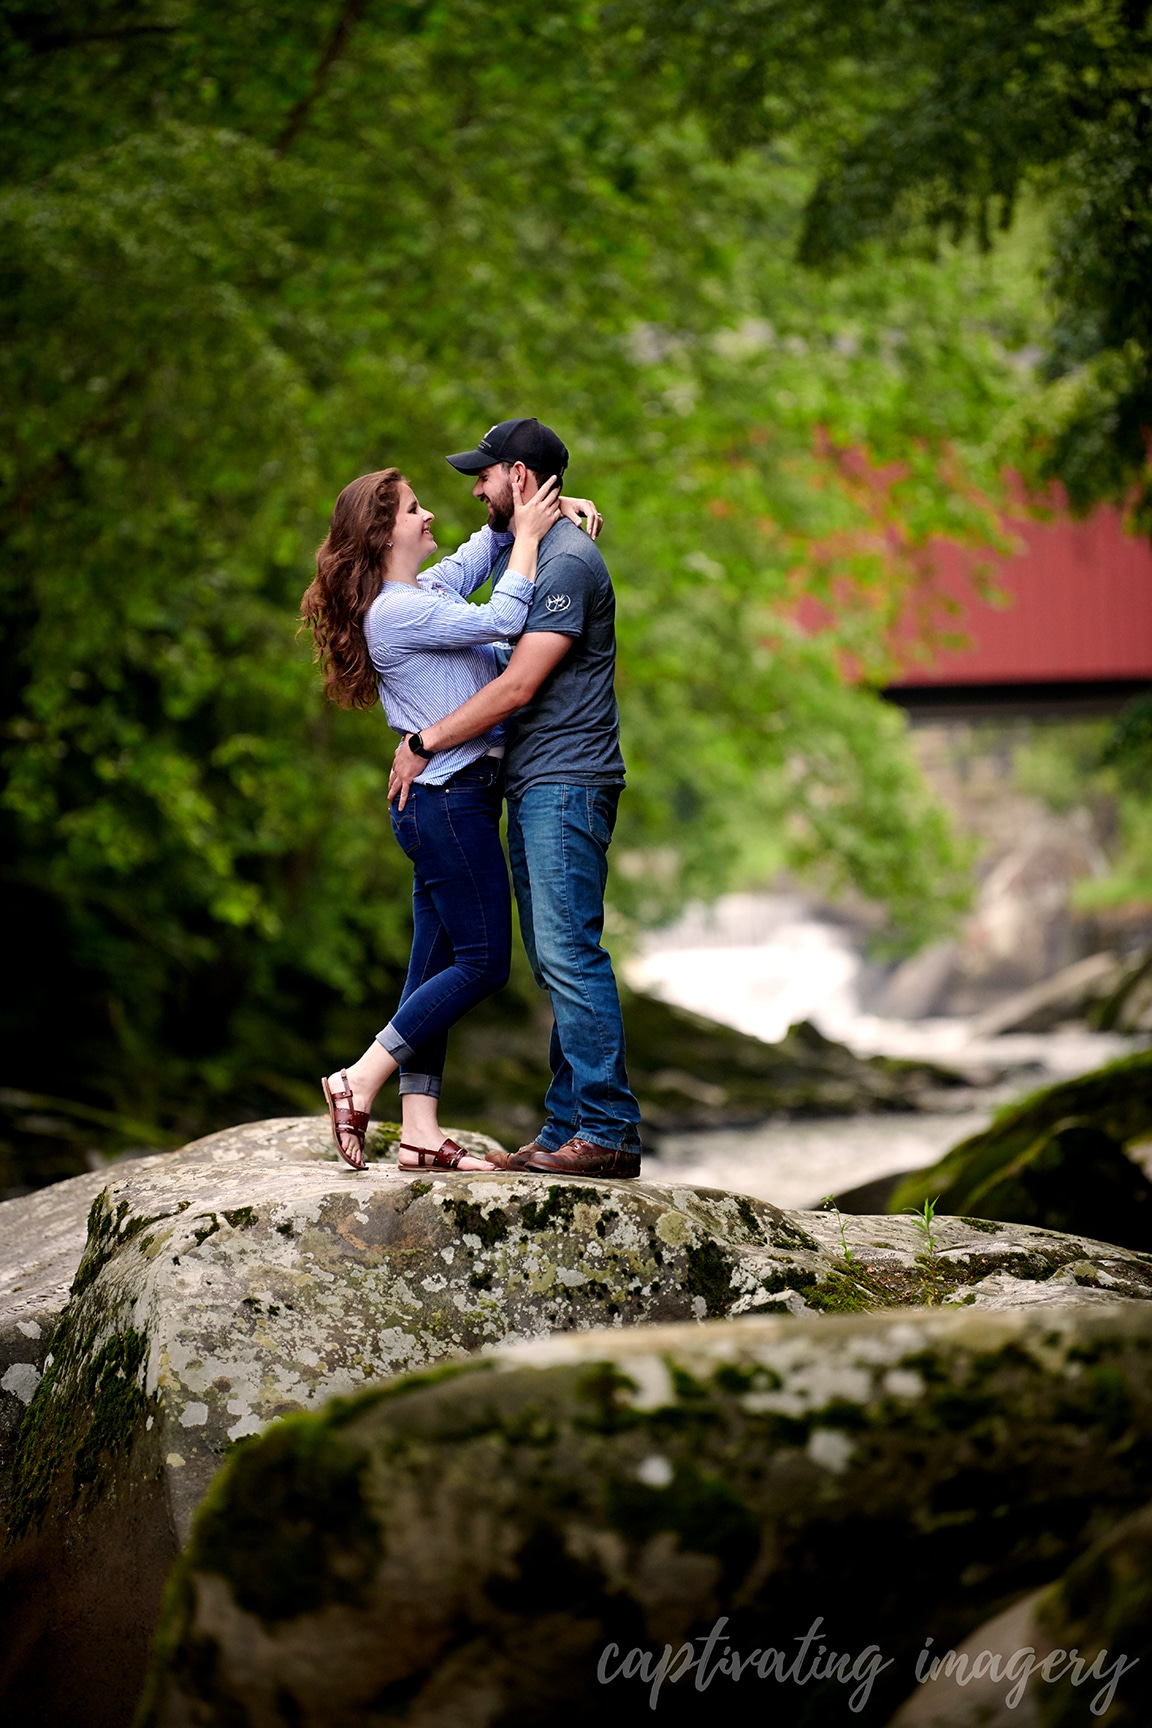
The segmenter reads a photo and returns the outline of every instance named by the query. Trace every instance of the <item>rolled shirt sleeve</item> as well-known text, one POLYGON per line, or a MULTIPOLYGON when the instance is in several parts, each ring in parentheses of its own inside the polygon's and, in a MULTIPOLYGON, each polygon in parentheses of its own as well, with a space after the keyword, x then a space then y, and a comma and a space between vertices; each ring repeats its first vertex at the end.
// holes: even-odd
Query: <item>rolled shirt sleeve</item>
POLYGON ((512 545, 515 536, 509 532, 498 533, 486 525, 476 532, 457 550, 423 573, 425 579, 432 578, 465 599, 482 586, 491 574, 493 564, 503 549, 512 545))
POLYGON ((521 633, 534 592, 534 585, 529 579, 508 571, 497 584, 490 602, 483 605, 466 604, 446 595, 411 588, 387 623, 393 646, 400 649, 453 650, 497 641, 521 633))

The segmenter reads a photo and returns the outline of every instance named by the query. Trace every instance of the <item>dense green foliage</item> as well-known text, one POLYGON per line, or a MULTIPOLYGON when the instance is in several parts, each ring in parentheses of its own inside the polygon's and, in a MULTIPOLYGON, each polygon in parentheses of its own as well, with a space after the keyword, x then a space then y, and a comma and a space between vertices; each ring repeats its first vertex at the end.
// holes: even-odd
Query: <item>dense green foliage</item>
POLYGON ((709 116, 716 136, 728 149, 798 131, 822 167, 806 210, 799 255, 812 265, 843 265, 876 240, 911 251, 932 251, 941 237, 975 232, 983 244, 1010 226, 1024 195, 1042 197, 1054 212, 1048 278, 1055 314, 1045 345, 1051 390, 1037 407, 1033 427, 1040 468, 1064 481, 1073 503, 1083 509, 1102 499, 1128 502, 1135 488, 1142 526, 1152 529, 1152 489, 1147 460, 1148 427, 1152 422, 1152 9, 1147 0, 724 0, 675 0, 657 9, 635 0, 626 9, 643 38, 647 60, 677 80, 687 105, 709 116))
POLYGON ((361 1043, 390 1011, 407 940, 407 868, 390 837, 384 793, 391 739, 379 716, 326 714, 294 614, 332 497, 349 476, 397 459, 438 513, 446 545, 476 525, 475 506, 441 459, 501 415, 531 411, 559 426, 575 452, 570 485, 595 495, 610 521, 603 544, 620 591, 621 697, 630 774, 615 881, 618 918, 658 917, 688 892, 716 892, 735 873, 785 864, 885 904, 895 936, 913 942, 944 922, 965 891, 956 845, 911 762, 899 716, 842 677, 846 663, 883 682, 886 632, 935 532, 980 544, 993 536, 1002 429, 1025 397, 1036 316, 1026 278, 1014 265, 955 249, 946 264, 868 253, 849 275, 824 280, 793 263, 818 162, 803 134, 723 158, 642 36, 572 0, 548 9, 396 0, 317 7, 89 1, 1 5, 0 430, 6 895, 18 992, 5 1009, 4 1042, 13 1084, 181 1133, 225 1116, 314 1102, 308 1076, 361 1043), (798 628, 800 599, 822 607, 820 633, 798 628))

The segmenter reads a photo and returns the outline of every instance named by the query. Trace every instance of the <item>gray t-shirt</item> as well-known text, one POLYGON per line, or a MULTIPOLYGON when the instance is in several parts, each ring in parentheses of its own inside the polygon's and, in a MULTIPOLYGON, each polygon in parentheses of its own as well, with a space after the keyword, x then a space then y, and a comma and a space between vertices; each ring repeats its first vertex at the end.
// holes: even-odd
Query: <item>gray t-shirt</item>
MULTIPOLYGON (((535 592, 522 633, 562 633, 576 640, 530 702, 509 721, 506 759, 507 796, 518 797, 532 784, 623 785, 624 763, 619 744, 619 717, 614 693, 615 647, 615 599, 607 566, 590 536, 564 517, 548 533, 539 549, 535 592)), ((493 577, 497 582, 507 563, 510 549, 504 550, 493 564, 493 577)))

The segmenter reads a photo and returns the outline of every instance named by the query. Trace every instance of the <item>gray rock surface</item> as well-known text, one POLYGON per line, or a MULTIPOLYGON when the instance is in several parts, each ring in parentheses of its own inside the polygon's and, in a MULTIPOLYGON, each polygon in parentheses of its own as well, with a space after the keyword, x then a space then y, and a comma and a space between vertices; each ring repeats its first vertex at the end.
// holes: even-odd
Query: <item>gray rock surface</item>
POLYGON ((788 1317, 575 1334, 512 1346, 431 1380, 415 1376, 318 1415, 280 1424, 231 1459, 213 1487, 172 1581, 141 1728, 289 1721, 306 1728, 358 1728, 369 1721, 533 1728, 651 1722, 652 1681, 667 1650, 660 1712, 671 1723, 827 1728, 854 1720, 879 1728, 915 1683, 915 1662, 927 1639, 946 1651, 1016 1594, 1074 1571, 1099 1530, 1146 1502, 1152 1479, 1152 1309, 1134 1303, 1105 1310, 1012 1314, 926 1312, 800 1320, 788 1317), (685 1671, 682 1649, 718 1670, 699 1695, 700 1669, 685 1671), (846 1671, 827 1673, 824 1652, 845 1660, 846 1671), (762 1676, 752 1660, 782 1652, 762 1676), (796 1646, 814 1628, 805 1661, 796 1646))
POLYGON ((281 1417, 308 1413, 388 1377, 559 1331, 783 1312, 810 1316, 924 1304, 1000 1309, 1146 1303, 1152 1295, 1152 1257, 1031 1228, 941 1218, 928 1239, 910 1219, 784 1212, 761 1200, 662 1182, 557 1181, 514 1173, 410 1175, 385 1156, 360 1176, 337 1161, 323 1119, 288 1120, 242 1126, 162 1157, 133 1161, 0 1207, 14 1356, 8 1397, 19 1423, 0 1602, 18 1601, 27 1637, 0 1667, 0 1697, 23 1698, 43 1650, 67 1650, 94 1725, 93 1698, 108 1697, 111 1723, 126 1673, 139 1672, 164 1577, 212 1480, 231 1447, 281 1417), (118 1653, 105 1687, 98 1656, 118 1653))
MULTIPOLYGON (((279 1119, 244 1125, 207 1136, 172 1153, 108 1164, 105 1170, 69 1179, 0 1205, 0 1526, 6 1526, 14 1440, 42 1373, 52 1333, 62 1313, 84 1249, 91 1205, 108 1184, 127 1178, 148 1178, 189 1165, 252 1165, 317 1163, 340 1169, 325 1117, 279 1119)), ((388 1124, 375 1126, 370 1143, 377 1157, 394 1160, 395 1127, 388 1124)), ((454 1138, 476 1151, 495 1144, 486 1137, 452 1129, 454 1138)))
POLYGON ((928 1647, 920 1681, 887 1728, 1042 1728, 1041 1705, 1047 1687, 1043 1674, 1036 1675, 1020 1652, 1031 1651, 1037 1662, 1043 1662, 1054 1646, 1038 1623, 1035 1610, 1043 1592, 1034 1590, 952 1646, 928 1647))
MULTIPOLYGON (((107 1191, 95 1253, 116 1263, 101 1288, 119 1292, 105 1332, 127 1322, 148 1332, 150 1392, 162 1388, 173 1457, 172 1496, 181 1530, 227 1445, 283 1413, 385 1376, 520 1335, 592 1325, 747 1313, 772 1308, 803 1314, 938 1302, 1000 1309, 1152 1298, 1152 1258, 1073 1236, 949 1217, 936 1220, 931 1245, 910 1219, 779 1212, 767 1204, 674 1184, 563 1183, 544 1227, 523 1229, 523 1212, 556 1186, 511 1174, 439 1177, 403 1227, 399 1223, 412 1199, 412 1180, 395 1166, 392 1128, 375 1131, 376 1165, 359 1178, 337 1159, 324 1118, 287 1118, 229 1129, 162 1156, 124 1162, 0 1206, 0 1507, 6 1506, 14 1436, 25 1419, 84 1247, 93 1202, 107 1191), (609 1292, 602 1275, 627 1235, 631 1292, 609 1292), (613 1194, 624 1195, 637 1218, 627 1226, 614 1216, 613 1194), (406 1233, 435 1225, 416 1249, 406 1233), (479 1238, 460 1221, 477 1208, 479 1238), (546 1244, 548 1265, 525 1277, 546 1244), (556 1236, 565 1260, 551 1266, 556 1236)), ((453 1129, 476 1152, 494 1143, 453 1129)))

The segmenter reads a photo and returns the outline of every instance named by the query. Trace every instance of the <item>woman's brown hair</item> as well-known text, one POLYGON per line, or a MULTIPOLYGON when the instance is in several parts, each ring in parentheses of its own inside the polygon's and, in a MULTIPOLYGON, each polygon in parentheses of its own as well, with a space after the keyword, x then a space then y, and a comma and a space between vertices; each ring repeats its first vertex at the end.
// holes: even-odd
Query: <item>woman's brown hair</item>
POLYGON ((336 501, 329 532, 316 554, 316 575, 301 601, 302 623, 311 627, 315 642, 315 658, 325 672, 324 696, 343 707, 370 709, 379 699, 377 675, 369 658, 362 620, 381 589, 404 476, 394 467, 361 477, 346 486, 336 501))

